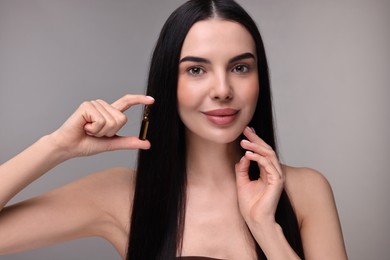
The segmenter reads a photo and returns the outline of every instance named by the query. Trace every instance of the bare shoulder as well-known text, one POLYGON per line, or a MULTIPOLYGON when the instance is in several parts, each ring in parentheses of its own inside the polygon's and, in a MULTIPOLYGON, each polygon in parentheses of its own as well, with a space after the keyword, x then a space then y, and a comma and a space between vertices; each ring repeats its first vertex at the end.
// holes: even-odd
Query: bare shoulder
POLYGON ((323 174, 313 169, 307 168, 299 168, 283 166, 283 169, 286 175, 286 183, 285 187, 298 219, 306 259, 347 259, 342 233, 341 227, 332 190, 330 184, 323 174))
POLYGON ((286 185, 288 189, 295 189, 299 188, 299 190, 304 189, 303 192, 306 191, 314 190, 318 188, 330 189, 330 185, 328 181, 324 175, 318 171, 314 169, 305 167, 294 167, 283 165, 283 169, 286 175, 286 185))
POLYGON ((334 203, 333 193, 330 184, 324 175, 315 169, 303 167, 294 167, 283 165, 283 169, 286 176, 286 190, 293 205, 296 211, 298 219, 300 222, 315 209, 318 209, 320 205, 325 205, 324 202, 329 205, 334 203))

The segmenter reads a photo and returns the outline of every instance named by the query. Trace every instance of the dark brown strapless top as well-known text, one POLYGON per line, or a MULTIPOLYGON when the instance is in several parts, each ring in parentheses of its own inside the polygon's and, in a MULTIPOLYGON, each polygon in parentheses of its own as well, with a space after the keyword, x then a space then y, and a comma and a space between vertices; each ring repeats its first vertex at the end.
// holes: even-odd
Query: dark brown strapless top
POLYGON ((183 257, 178 257, 175 259, 191 260, 224 260, 222 259, 212 258, 208 257, 196 256, 181 256, 183 257))

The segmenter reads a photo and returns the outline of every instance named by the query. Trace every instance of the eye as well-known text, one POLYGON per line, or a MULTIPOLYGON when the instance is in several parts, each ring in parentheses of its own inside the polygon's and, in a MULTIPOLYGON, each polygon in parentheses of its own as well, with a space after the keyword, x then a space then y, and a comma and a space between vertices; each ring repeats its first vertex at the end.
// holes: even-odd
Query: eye
POLYGON ((247 65, 239 64, 235 66, 232 70, 233 72, 240 73, 245 73, 249 71, 249 67, 247 65))
POLYGON ((201 75, 206 72, 201 68, 199 67, 192 67, 187 70, 190 75, 197 76, 201 75))

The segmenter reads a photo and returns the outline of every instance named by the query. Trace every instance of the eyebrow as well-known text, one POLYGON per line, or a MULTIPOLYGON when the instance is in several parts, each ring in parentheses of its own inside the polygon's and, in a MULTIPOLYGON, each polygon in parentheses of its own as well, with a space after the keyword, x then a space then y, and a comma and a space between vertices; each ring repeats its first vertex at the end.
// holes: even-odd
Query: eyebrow
MULTIPOLYGON (((210 64, 211 63, 210 60, 201 57, 191 56, 184 56, 179 62, 179 63, 186 62, 194 62, 210 64)), ((236 56, 230 59, 229 58, 229 63, 233 63, 238 61, 241 60, 251 58, 256 60, 255 55, 249 52, 248 52, 236 56)))

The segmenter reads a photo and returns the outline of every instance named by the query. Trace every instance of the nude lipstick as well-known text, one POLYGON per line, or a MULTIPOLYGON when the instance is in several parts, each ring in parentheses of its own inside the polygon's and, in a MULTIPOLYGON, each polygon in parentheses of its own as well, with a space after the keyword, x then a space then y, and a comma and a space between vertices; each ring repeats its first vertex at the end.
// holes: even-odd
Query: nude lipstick
POLYGON ((203 113, 209 121, 216 125, 222 126, 227 125, 233 122, 238 114, 239 110, 234 109, 230 108, 225 108, 223 109, 217 109, 203 112, 203 113))

